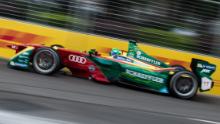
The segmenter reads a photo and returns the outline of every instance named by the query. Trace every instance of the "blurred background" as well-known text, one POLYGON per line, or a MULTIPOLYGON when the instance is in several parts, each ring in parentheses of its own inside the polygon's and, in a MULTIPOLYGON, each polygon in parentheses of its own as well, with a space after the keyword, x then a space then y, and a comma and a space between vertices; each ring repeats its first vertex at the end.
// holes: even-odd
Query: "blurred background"
POLYGON ((0 0, 0 16, 47 25, 80 32, 101 35, 123 39, 133 39, 138 41, 166 47, 189 51, 211 55, 220 57, 220 0, 0 0))
POLYGON ((147 124, 145 123, 166 124, 179 123, 196 124, 207 123, 220 124, 220 111, 219 107, 220 103, 220 21, 220 0, 0 0, 0 124, 18 124, 24 122, 43 124, 57 123, 70 124, 65 122, 81 124, 147 124), (6 46, 10 44, 43 44, 49 46, 56 44, 60 44, 70 49, 79 51, 95 48, 102 52, 109 52, 110 48, 117 47, 123 50, 127 50, 127 42, 119 42, 131 39, 148 45, 141 44, 140 47, 149 54, 173 65, 179 64, 189 68, 191 58, 196 58, 208 61, 217 65, 217 70, 213 76, 215 83, 214 88, 206 94, 200 93, 194 100, 181 100, 150 92, 138 92, 128 87, 109 85, 99 85, 83 79, 68 76, 63 72, 57 74, 53 76, 47 76, 16 70, 8 69, 6 60, 15 55, 14 50, 9 50, 6 46), (179 51, 177 50, 189 51, 191 53, 179 51), (86 34, 93 34, 96 36, 90 35, 86 34))

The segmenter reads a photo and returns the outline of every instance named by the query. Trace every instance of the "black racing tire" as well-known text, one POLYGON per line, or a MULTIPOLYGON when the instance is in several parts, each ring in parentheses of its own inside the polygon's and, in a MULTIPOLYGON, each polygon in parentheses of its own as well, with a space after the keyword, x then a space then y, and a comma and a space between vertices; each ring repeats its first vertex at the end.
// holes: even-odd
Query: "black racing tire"
POLYGON ((188 71, 181 71, 179 72, 178 72, 170 78, 172 79, 170 81, 169 87, 171 94, 175 96, 176 97, 183 99, 190 99, 194 97, 197 93, 199 84, 198 85, 198 81, 196 77, 192 72, 188 71))
POLYGON ((56 72, 60 66, 60 58, 58 54, 53 49, 49 48, 41 48, 37 50, 33 58, 32 64, 33 62, 33 68, 35 71, 36 72, 40 74, 47 75, 48 75, 52 74, 56 72))
MULTIPOLYGON (((53 44, 55 45, 52 45, 49 47, 55 51, 57 51, 58 48, 64 48, 64 46, 57 44, 53 44)), ((61 64, 57 67, 57 71, 58 71, 64 68, 63 64, 61 64)), ((60 58, 60 60, 61 60, 61 59, 60 58)))

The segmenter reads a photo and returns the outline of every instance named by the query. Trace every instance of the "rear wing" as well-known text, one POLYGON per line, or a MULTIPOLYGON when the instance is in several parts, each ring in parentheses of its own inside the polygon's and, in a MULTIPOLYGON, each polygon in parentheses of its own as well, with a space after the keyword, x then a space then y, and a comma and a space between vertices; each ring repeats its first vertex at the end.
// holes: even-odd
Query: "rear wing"
POLYGON ((212 80, 211 76, 216 70, 216 65, 215 65, 203 60, 195 59, 193 58, 190 66, 193 72, 197 77, 199 82, 200 82, 200 91, 206 91, 211 89, 214 85, 213 78, 212 80))
POLYGON ((210 77, 216 70, 216 65, 212 64, 207 61, 196 59, 193 58, 190 66, 192 70, 197 76, 201 77, 205 76, 205 75, 210 77))

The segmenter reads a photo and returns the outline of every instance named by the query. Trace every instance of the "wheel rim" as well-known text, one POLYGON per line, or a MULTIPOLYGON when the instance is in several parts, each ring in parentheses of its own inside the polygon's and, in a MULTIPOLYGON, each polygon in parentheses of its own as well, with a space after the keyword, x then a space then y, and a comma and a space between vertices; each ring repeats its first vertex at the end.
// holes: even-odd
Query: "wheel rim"
POLYGON ((191 75, 185 74, 183 74, 178 77, 180 78, 177 78, 175 82, 177 82, 173 85, 175 85, 174 88, 174 89, 178 95, 183 96, 189 96, 193 94, 195 93, 193 92, 196 92, 197 83, 195 82, 197 82, 191 75))
POLYGON ((44 52, 39 53, 37 59, 37 64, 40 69, 46 70, 50 69, 53 65, 54 63, 54 59, 53 55, 49 52, 44 51, 44 52))

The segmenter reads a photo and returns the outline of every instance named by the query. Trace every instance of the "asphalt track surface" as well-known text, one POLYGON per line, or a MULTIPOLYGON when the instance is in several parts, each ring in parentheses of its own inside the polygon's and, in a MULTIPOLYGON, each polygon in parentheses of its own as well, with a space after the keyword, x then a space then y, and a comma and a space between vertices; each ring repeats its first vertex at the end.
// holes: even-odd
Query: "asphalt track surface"
POLYGON ((193 100, 183 100, 160 94, 134 89, 127 87, 112 85, 107 85, 99 84, 95 82, 66 75, 62 73, 58 73, 52 76, 46 76, 37 74, 33 72, 15 70, 7 68, 5 62, 0 62, 0 124, 77 124, 155 124, 220 124, 220 97, 211 96, 200 94, 193 100))

